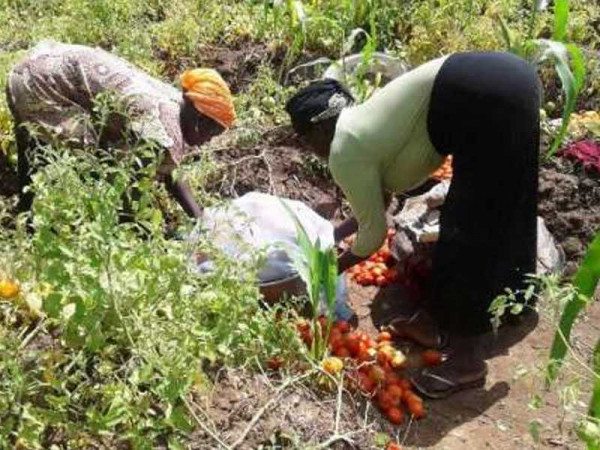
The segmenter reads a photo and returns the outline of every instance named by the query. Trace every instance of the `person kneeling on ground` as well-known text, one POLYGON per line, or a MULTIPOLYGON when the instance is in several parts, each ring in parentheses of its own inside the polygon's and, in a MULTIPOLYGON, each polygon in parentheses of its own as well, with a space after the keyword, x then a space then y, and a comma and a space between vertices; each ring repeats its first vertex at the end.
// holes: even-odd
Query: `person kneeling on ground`
POLYGON ((453 154, 453 177, 440 219, 441 229, 433 260, 431 295, 423 308, 403 323, 412 339, 426 346, 444 347, 450 357, 440 368, 423 370, 413 381, 423 394, 437 398, 446 396, 456 391, 484 384, 487 373, 482 351, 482 337, 491 327, 488 309, 492 300, 506 288, 518 290, 525 286, 525 275, 535 273, 539 129, 540 82, 533 67, 514 55, 498 52, 474 52, 455 54, 430 61, 392 81, 363 104, 357 105, 348 90, 335 80, 319 80, 299 91, 286 105, 293 127, 309 150, 327 160, 330 171, 351 205, 355 217, 336 227, 336 241, 340 240, 359 230, 351 249, 340 256, 339 267, 341 272, 363 260, 380 248, 386 236, 386 225, 384 192, 406 192, 422 183, 440 165, 448 154, 453 154))
MULTIPOLYGON (((18 169, 22 192, 19 211, 30 209, 34 194, 23 190, 31 181, 30 159, 37 144, 26 125, 31 124, 40 135, 35 138, 47 143, 56 136, 67 144, 84 146, 95 142, 89 119, 93 115, 94 99, 102 92, 112 92, 125 102, 131 130, 139 141, 156 144, 160 150, 158 157, 163 158, 156 177, 165 182, 168 191, 191 217, 200 218, 202 211, 184 180, 175 180, 172 173, 192 147, 204 143, 233 125, 235 118, 233 99, 228 86, 217 72, 211 69, 195 69, 184 72, 181 77, 183 95, 176 88, 156 79, 122 59, 99 48, 45 41, 33 48, 9 73, 6 91, 9 108, 14 118, 18 153, 18 169)), ((103 138, 104 144, 113 144, 123 138, 126 125, 123 120, 110 121, 103 138)))

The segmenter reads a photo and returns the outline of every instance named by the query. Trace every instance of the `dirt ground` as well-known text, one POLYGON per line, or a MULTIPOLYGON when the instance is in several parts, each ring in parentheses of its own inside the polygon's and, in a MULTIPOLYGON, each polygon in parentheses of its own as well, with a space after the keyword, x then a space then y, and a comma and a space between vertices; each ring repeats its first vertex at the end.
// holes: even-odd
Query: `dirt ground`
MULTIPOLYGON (((299 381, 286 385, 286 378, 262 374, 249 374, 241 370, 218 374, 213 390, 194 399, 198 416, 207 426, 191 436, 194 450, 220 448, 212 433, 229 444, 244 437, 239 448, 252 449, 293 448, 301 444, 323 445, 331 441, 333 448, 364 449, 378 448, 375 443, 377 434, 382 432, 403 444, 404 448, 430 448, 443 450, 484 449, 582 449, 573 432, 573 414, 562 409, 560 395, 555 391, 544 391, 539 370, 547 360, 553 332, 552 326, 540 316, 530 315, 519 324, 502 327, 497 338, 489 336, 488 355, 489 375, 485 387, 456 394, 447 400, 426 401, 428 417, 421 421, 393 428, 365 399, 344 395, 340 404, 333 393, 315 391, 299 381), (535 443, 529 430, 532 421, 539 421, 539 442, 535 443), (542 398, 542 408, 534 409, 528 405, 536 393, 542 398), (348 441, 331 439, 336 434, 349 437, 348 441)), ((214 180, 210 189, 227 198, 257 190, 303 201, 327 217, 336 220, 343 216, 341 193, 321 167, 297 149, 298 144, 285 129, 264 136, 259 144, 251 148, 227 148, 214 155, 224 168, 224 176, 214 180)), ((600 185, 598 176, 584 171, 568 160, 556 159, 542 165, 540 172, 540 214, 565 252, 568 262, 566 273, 571 274, 580 261, 586 246, 600 226, 600 185)), ((274 63, 282 57, 268 48, 241 45, 239 49, 206 48, 200 62, 220 70, 235 92, 243 89, 254 77, 259 66, 267 60, 274 63)), ((359 327, 373 333, 380 326, 410 308, 401 287, 366 288, 350 283, 350 303, 359 318, 359 327)), ((587 356, 600 332, 600 306, 596 302, 585 320, 576 326, 575 347, 587 356)), ((17 176, 0 154, 0 196, 10 196, 18 191, 17 176)), ((186 60, 169 60, 168 55, 159 55, 167 64, 167 75, 176 75, 186 64, 186 60)))
MULTIPOLYGON (((210 393, 197 397, 195 403, 209 419, 210 427, 218 431, 218 437, 229 444, 244 436, 244 442, 239 448, 258 449, 303 448, 307 445, 322 445, 337 435, 349 437, 349 441, 339 440, 330 448, 347 449, 375 449, 378 435, 382 433, 408 449, 428 448, 449 450, 478 449, 582 449, 572 430, 575 415, 564 412, 557 390, 544 390, 541 376, 542 363, 547 360, 553 328, 536 314, 531 314, 520 323, 502 327, 497 337, 487 336, 487 361, 490 373, 485 387, 459 393, 446 400, 426 400, 428 418, 418 422, 407 422, 399 427, 391 426, 365 398, 344 394, 339 406, 334 392, 314 392, 299 381, 286 385, 289 377, 250 375, 240 372, 223 373, 210 393), (539 423, 539 440, 535 442, 529 430, 532 423, 539 423), (533 410, 529 405, 536 394, 540 396, 542 407, 533 410), (339 419, 336 434, 336 414, 339 410, 339 419)), ((401 313, 406 306, 402 290, 398 286, 382 289, 361 287, 352 283, 350 290, 351 303, 359 317, 360 327, 373 333, 383 323, 401 313)), ((576 348, 588 353, 600 331, 600 307, 596 304, 585 321, 578 326, 574 340, 576 348)), ((194 449, 218 449, 218 444, 203 430, 193 435, 194 449)))
MULTIPOLYGON (((541 371, 547 359, 554 329, 543 315, 531 314, 517 324, 507 325, 500 330, 498 337, 488 336, 487 355, 489 374, 485 387, 457 394, 446 400, 427 401, 428 419, 394 429, 363 399, 344 396, 338 427, 339 434, 360 430, 350 443, 339 441, 335 448, 375 448, 375 436, 382 432, 401 442, 405 448, 461 449, 465 447, 479 449, 527 449, 546 448, 569 449, 581 448, 573 431, 574 416, 561 408, 561 397, 558 392, 544 390, 541 371), (535 395, 539 395, 542 406, 537 409, 529 407, 535 395), (538 424, 539 440, 535 442, 529 428, 538 424)), ((224 179, 230 184, 215 186, 223 195, 236 196, 255 189, 301 200, 316 208, 329 204, 322 214, 339 218, 340 193, 329 178, 319 171, 314 171, 305 156, 293 148, 298 144, 280 134, 248 152, 230 149, 218 156, 229 172, 224 179), (247 158, 243 169, 232 164, 240 158, 247 158)), ((567 273, 572 273, 598 226, 600 219, 599 184, 597 175, 584 172, 571 162, 558 159, 542 165, 540 172, 540 214, 567 255, 567 273)), ((303 387, 284 390, 247 435, 246 448, 294 448, 294 436, 304 444, 323 444, 335 434, 336 397, 329 393, 316 393, 303 387)), ((230 442, 243 432, 256 413, 275 396, 277 381, 260 375, 248 377, 235 374, 226 376, 216 384, 213 396, 204 398, 209 415, 214 418, 222 436, 230 442)), ((359 318, 359 327, 375 334, 379 327, 412 307, 400 285, 381 289, 373 287, 365 288, 350 282, 350 303, 359 318)), ((586 359, 600 331, 600 308, 597 303, 578 327, 575 338, 576 346, 586 359)), ((214 442, 196 448, 213 448, 214 442)))

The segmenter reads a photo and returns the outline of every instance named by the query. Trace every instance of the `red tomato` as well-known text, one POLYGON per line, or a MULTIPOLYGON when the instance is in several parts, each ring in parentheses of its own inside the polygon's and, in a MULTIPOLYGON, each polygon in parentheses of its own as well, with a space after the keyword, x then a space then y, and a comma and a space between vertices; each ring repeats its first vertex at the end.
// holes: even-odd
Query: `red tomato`
POLYGON ((371 273, 367 273, 363 276, 364 284, 365 285, 371 285, 373 284, 375 280, 373 275, 371 273))
POLYGON ((388 386, 394 385, 398 385, 400 388, 400 383, 401 379, 398 374, 392 371, 392 372, 387 373, 386 376, 385 384, 388 386))
POLYGON ((299 332, 307 331, 310 329, 310 325, 306 320, 302 319, 296 323, 296 327, 299 332))
POLYGON ((346 321, 339 320, 334 323, 334 325, 342 334, 345 333, 349 332, 351 329, 351 325, 346 321))
POLYGON ((390 441, 387 445, 385 450, 402 450, 402 449, 398 444, 391 442, 390 441))
POLYGON ((381 331, 377 337, 377 342, 390 341, 391 341, 392 337, 390 333, 386 331, 381 331))
POLYGON ((408 391, 412 390, 412 383, 407 379, 401 379, 399 383, 400 387, 402 387, 402 389, 408 391))
POLYGON ((385 371, 381 366, 377 365, 374 365, 370 368, 369 372, 369 376, 372 381, 376 383, 379 383, 384 381, 386 377, 386 373, 385 371))
POLYGON ((369 377, 362 372, 359 372, 358 377, 358 384, 361 389, 364 393, 372 394, 375 389, 376 385, 369 377))
POLYGON ((394 282, 398 280, 399 279, 399 275, 397 270, 393 268, 387 270, 386 276, 389 282, 394 282))
POLYGON ((423 402, 412 397, 408 404, 408 408, 412 416, 416 419, 421 419, 425 417, 425 412, 423 402))
POLYGON ((347 358, 351 357, 351 353, 350 352, 345 346, 341 345, 334 349, 333 352, 334 356, 336 356, 340 358, 347 358))
POLYGON ((283 358, 282 358, 278 356, 274 356, 268 360, 267 365, 270 370, 277 371, 281 368, 284 362, 283 358))
POLYGON ((396 407, 392 407, 387 410, 386 415, 387 419, 392 423, 396 425, 400 425, 403 421, 403 414, 401 409, 396 407))
POLYGON ((342 339, 343 335, 343 333, 336 327, 332 327, 329 334, 329 341, 342 339))
POLYGON ((387 392, 392 396, 398 399, 399 402, 402 397, 402 395, 403 391, 401 387, 397 385, 393 384, 387 387, 387 392))
POLYGON ((345 337, 345 344, 348 350, 352 356, 357 356, 360 351, 360 337, 355 333, 348 333, 345 337))
POLYGON ((377 403, 381 410, 385 411, 389 409, 390 408, 394 407, 394 399, 387 391, 383 390, 378 392, 377 397, 377 403))
POLYGON ((444 361, 444 355, 440 352, 436 350, 426 350, 421 353, 421 359, 424 365, 429 366, 436 366, 440 364, 444 361))

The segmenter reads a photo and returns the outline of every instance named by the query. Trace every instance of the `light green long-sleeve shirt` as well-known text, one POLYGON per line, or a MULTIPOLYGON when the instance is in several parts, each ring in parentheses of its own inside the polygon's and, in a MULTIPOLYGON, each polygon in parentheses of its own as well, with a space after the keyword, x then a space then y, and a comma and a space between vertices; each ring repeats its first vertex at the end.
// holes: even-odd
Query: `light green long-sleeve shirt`
POLYGON ((444 157, 437 152, 430 140, 427 128, 427 118, 431 93, 435 78, 446 56, 424 64, 392 81, 363 104, 344 109, 338 120, 329 158, 329 167, 334 179, 347 197, 359 225, 358 234, 352 249, 354 255, 366 257, 378 250, 385 240, 387 227, 383 191, 403 192, 419 185, 437 168, 443 163, 444 157))

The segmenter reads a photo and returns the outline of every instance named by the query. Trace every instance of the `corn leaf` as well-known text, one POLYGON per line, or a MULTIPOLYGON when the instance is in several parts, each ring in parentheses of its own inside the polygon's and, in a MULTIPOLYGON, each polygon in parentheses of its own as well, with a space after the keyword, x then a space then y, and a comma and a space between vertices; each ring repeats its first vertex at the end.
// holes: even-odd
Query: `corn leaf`
POLYGON ((333 314, 335 309, 336 299, 336 293, 338 274, 338 269, 337 258, 333 249, 329 249, 328 251, 323 253, 323 262, 322 267, 324 276, 323 277, 323 281, 325 293, 325 298, 329 319, 333 321, 333 314))
POLYGON ((555 0, 554 29, 553 36, 553 40, 565 42, 567 35, 567 30, 569 11, 569 0, 555 0))
POLYGON ((551 361, 548 367, 548 372, 546 378, 548 384, 555 380, 564 360, 570 340, 571 331, 574 323, 580 312, 589 302, 593 295, 600 276, 600 233, 598 233, 590 245, 587 251, 583 261, 575 277, 574 285, 576 292, 567 303, 560 319, 559 328, 556 333, 554 338, 550 356, 551 361))
POLYGON ((562 123, 558 133, 548 153, 549 157, 553 155, 558 149, 562 143, 566 134, 570 117, 575 108, 578 94, 585 82, 585 60, 583 54, 580 49, 573 45, 566 45, 560 42, 542 39, 536 41, 542 50, 542 55, 540 61, 550 60, 554 63, 555 69, 561 81, 561 86, 565 96, 565 104, 562 117, 562 123), (573 67, 573 72, 571 69, 571 64, 573 67))
POLYGON ((589 415, 594 418, 600 420, 600 339, 598 339, 595 348, 593 356, 593 362, 592 366, 595 376, 592 398, 591 403, 590 401, 589 415))

